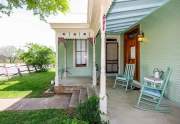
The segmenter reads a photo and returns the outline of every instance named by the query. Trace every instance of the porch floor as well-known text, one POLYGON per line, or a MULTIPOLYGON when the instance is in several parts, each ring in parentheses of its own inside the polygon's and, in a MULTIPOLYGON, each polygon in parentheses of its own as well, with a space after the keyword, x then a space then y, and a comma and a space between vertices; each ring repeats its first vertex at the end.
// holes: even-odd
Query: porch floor
POLYGON ((170 105, 170 113, 161 113, 153 111, 146 111, 140 110, 134 107, 134 106, 137 102, 139 91, 137 91, 133 90, 126 93, 124 89, 119 87, 115 89, 112 89, 113 84, 113 80, 109 80, 108 78, 107 83, 108 101, 108 113, 110 121, 110 124, 132 124, 180 124, 180 107, 176 107, 176 106, 169 103, 170 105))

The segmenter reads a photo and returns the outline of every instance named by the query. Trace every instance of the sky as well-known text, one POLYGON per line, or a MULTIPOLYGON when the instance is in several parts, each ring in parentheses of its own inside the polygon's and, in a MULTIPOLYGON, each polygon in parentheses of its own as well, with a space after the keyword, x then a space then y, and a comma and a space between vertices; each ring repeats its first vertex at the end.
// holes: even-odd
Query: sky
MULTIPOLYGON (((21 9, 13 10, 13 14, 9 17, 5 15, 3 15, 0 19, 0 47, 9 45, 13 45, 17 47, 22 47, 28 42, 33 42, 49 46, 55 48, 55 34, 54 30, 52 30, 49 24, 45 22, 40 20, 38 16, 33 16, 32 12, 21 9)), ((87 10, 88 0, 70 0, 70 10, 65 15, 61 13, 55 16, 51 16, 47 19, 49 23, 50 22, 56 22, 63 23, 61 22, 86 23, 87 21, 87 10)))

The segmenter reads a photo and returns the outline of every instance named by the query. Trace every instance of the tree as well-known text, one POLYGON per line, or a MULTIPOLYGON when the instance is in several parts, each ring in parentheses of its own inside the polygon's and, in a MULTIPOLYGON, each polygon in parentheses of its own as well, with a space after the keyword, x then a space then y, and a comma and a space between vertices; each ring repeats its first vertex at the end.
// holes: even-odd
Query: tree
MULTIPOLYGON (((19 49, 14 46, 4 46, 6 47, 1 47, 0 50, 0 55, 3 56, 4 56, 4 58, 8 59, 9 64, 10 63, 14 63, 18 58, 19 60, 19 57, 20 53, 24 50, 20 49, 19 49)), ((8 62, 6 60, 3 62, 8 62)))
POLYGON ((53 51, 51 51, 53 50, 45 46, 37 44, 32 43, 28 43, 26 47, 27 47, 27 51, 21 54, 20 57, 26 64, 31 65, 34 67, 36 68, 34 69, 39 69, 41 71, 47 71, 47 69, 48 65, 52 63, 54 61, 55 57, 55 55, 53 51))
POLYGON ((26 8, 26 10, 34 11, 33 12, 34 15, 39 15, 41 19, 45 19, 45 17, 49 17, 48 16, 53 14, 53 15, 58 13, 60 12, 65 13, 69 9, 69 5, 68 0, 5 0, 5 1, 0 3, 0 14, 5 14, 10 15, 12 13, 13 9, 18 8, 26 8))

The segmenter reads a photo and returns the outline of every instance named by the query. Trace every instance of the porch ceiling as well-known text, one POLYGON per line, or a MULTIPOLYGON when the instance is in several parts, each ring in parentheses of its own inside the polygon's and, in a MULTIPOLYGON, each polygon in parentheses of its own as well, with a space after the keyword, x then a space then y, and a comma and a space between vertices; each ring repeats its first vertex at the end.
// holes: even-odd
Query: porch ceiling
POLYGON ((131 27, 135 25, 141 20, 152 13, 153 12, 162 6, 170 0, 113 0, 113 2, 109 11, 107 15, 107 23, 106 27, 107 32, 118 33, 124 32, 131 27))

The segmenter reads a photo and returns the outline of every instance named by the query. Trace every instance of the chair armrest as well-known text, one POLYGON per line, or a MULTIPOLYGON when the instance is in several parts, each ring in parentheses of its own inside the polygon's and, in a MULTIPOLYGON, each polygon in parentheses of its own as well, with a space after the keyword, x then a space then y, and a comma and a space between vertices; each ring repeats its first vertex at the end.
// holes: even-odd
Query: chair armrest
POLYGON ((116 77, 124 77, 124 75, 122 74, 117 74, 116 77))

